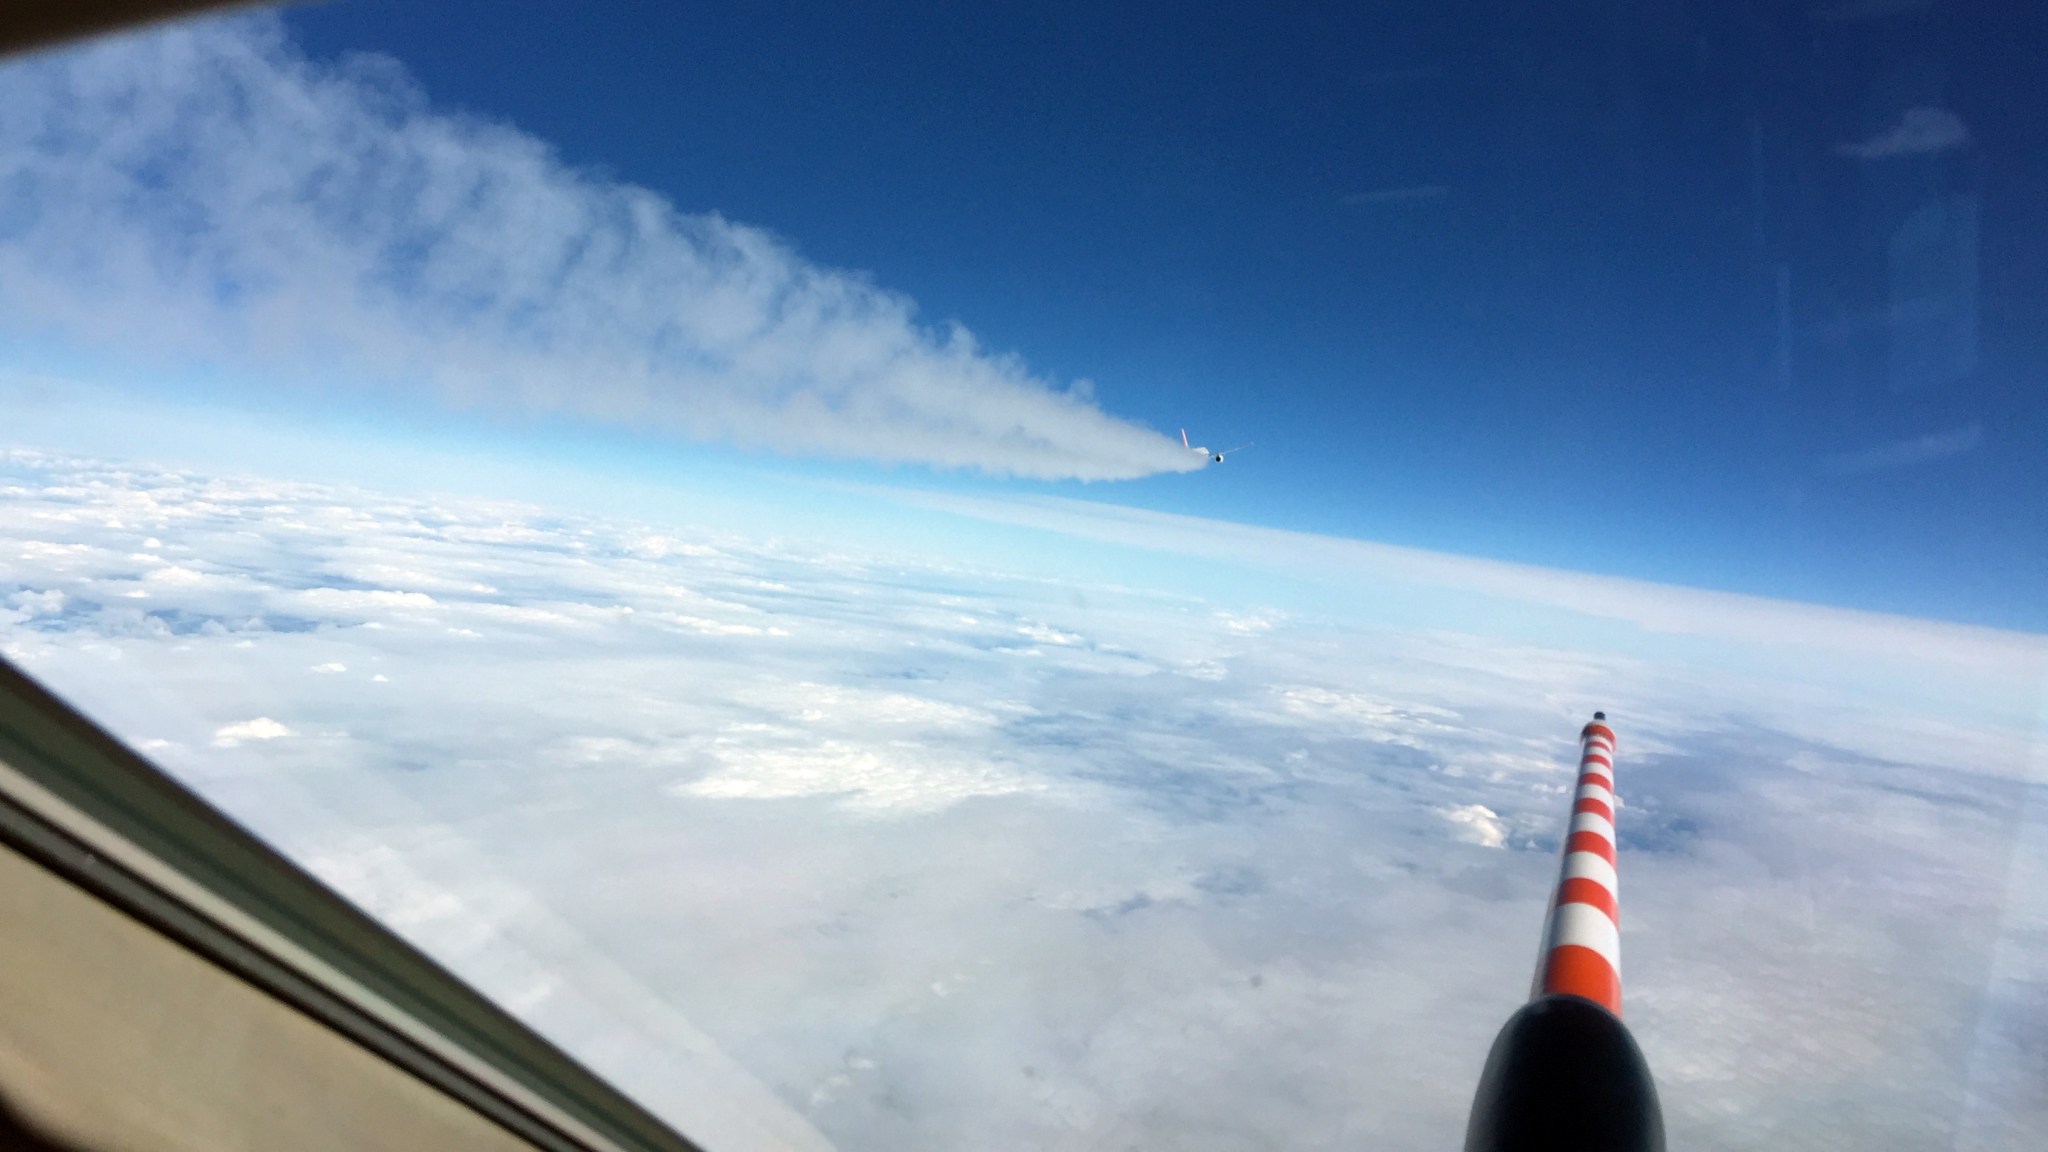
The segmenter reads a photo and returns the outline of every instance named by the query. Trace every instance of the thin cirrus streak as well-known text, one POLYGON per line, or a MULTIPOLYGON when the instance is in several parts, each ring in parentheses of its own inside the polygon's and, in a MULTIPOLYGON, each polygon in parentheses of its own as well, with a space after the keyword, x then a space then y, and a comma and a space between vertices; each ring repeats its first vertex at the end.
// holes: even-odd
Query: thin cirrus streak
POLYGON ((1578 996, 1601 1005, 1618 1017, 1621 1013, 1618 884, 1615 846, 1614 733, 1598 718, 1582 729, 1579 774, 1557 890, 1552 904, 1535 991, 1537 995, 1561 993, 1578 996))
POLYGON ((961 326, 921 322, 913 302, 854 273, 814 265, 771 234, 709 214, 684 213, 653 192, 571 168, 544 141, 507 126, 435 110, 398 63, 377 56, 315 62, 292 44, 274 15, 186 25, 34 58, 0 72, 0 332, 132 359, 172 374, 231 372, 301 387, 423 392, 449 404, 532 418, 567 417, 690 441, 1047 479, 1112 480, 1202 467, 1167 436, 1101 411, 1088 384, 1056 388, 1011 356, 988 352, 961 326))

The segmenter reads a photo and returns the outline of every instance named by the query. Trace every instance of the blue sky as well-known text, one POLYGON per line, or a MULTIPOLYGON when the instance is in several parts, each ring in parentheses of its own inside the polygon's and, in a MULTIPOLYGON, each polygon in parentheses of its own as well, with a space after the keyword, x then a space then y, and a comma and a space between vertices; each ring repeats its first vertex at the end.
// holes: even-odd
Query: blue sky
MULTIPOLYGON (((1936 5, 1876 16, 1578 5, 1539 16, 1481 3, 1400 15, 1279 7, 869 5, 837 11, 791 6, 403 4, 366 0, 292 11, 288 32, 316 62, 363 50, 395 57, 437 111, 461 111, 529 133, 591 179, 643 185, 675 207, 769 230, 814 264, 851 270, 915 303, 922 324, 957 322, 1055 388, 1086 377, 1106 413, 1168 433, 1184 423, 1210 443, 1258 442, 1226 468, 1085 486, 894 469, 891 481, 979 490, 1052 487, 1098 500, 1671 582, 2037 630, 2048 626, 2044 348, 2026 329, 2048 295, 2048 272, 2026 256, 2047 226, 2042 126, 2019 113, 2038 18, 2021 14, 1996 39, 1936 5)), ((626 458, 658 478, 666 442, 641 443, 626 458)), ((603 432, 559 451, 608 456, 603 432)))

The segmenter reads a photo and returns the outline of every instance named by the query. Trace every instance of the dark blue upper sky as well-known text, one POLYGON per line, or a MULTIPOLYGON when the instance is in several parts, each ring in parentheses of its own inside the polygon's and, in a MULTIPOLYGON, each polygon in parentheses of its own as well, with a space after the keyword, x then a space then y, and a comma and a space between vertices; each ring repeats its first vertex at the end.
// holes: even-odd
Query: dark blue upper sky
POLYGON ((2036 629, 2048 627, 2048 347, 2048 128, 2037 72, 2048 38, 2040 5, 1847 0, 1831 5, 1653 2, 1330 5, 581 4, 351 0, 297 11, 292 28, 316 58, 369 49, 397 56, 439 104, 509 121, 553 143, 566 159, 782 234, 817 261, 861 270, 1054 378, 1092 377, 1106 409, 1158 426, 1258 446, 1224 469, 1086 490, 1091 498, 1722 588, 2036 629))

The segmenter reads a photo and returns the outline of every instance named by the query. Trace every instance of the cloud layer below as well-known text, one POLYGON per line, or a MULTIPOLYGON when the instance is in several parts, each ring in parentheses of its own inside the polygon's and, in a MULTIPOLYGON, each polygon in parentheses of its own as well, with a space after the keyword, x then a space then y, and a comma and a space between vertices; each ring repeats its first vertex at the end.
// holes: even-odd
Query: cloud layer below
MULTIPOLYGON (((1525 992, 1574 771, 1572 733, 1596 705, 1617 718, 1628 1014, 1658 1078, 1674 1147, 2034 1148, 2048 1125, 2042 1009, 2038 727, 2001 737, 1945 702, 1989 673, 2040 686, 2014 648, 2038 638, 1913 632, 1898 622, 1666 592, 1656 619, 1702 617, 1767 657, 1862 669, 1886 643, 1909 662, 1898 702, 1826 673, 1789 709, 1781 687, 1667 656, 1620 653, 1585 626, 1558 646, 1509 640, 1477 609, 1457 629, 1356 623, 1095 580, 1021 578, 960 563, 463 499, 0 453, 0 649, 493 997, 713 1148, 1454 1148, 1488 1041, 1525 992)), ((1417 575, 1543 602, 1614 597, 1611 584, 1412 553, 1363 559, 1293 541, 1288 556, 1378 600, 1417 575)))
POLYGON ((1087 387, 1056 388, 1012 357, 985 351, 963 327, 920 324, 913 303, 857 274, 813 265, 771 234, 712 215, 683 213, 653 192, 571 170, 541 141, 512 128, 436 111, 395 61, 359 56, 333 65, 307 60, 270 17, 185 26, 0 69, 0 316, 12 331, 202 372, 221 368, 306 386, 425 391, 445 402, 540 418, 556 415, 750 448, 1041 478, 1116 479, 1201 467, 1170 438, 1103 413, 1087 387))

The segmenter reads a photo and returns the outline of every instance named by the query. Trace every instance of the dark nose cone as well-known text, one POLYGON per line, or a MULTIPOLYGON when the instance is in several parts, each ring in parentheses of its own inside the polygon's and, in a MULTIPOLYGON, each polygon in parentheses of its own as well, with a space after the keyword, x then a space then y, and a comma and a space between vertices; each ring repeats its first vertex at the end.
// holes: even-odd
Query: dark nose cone
POLYGON ((1664 1152, 1664 1139, 1659 1104, 1647 1064, 1622 1022, 1599 1005, 1573 996, 1550 995, 1528 1004, 1512 1017, 1497 1038, 1487 1060, 1468 1126, 1465 1152, 1664 1152))

